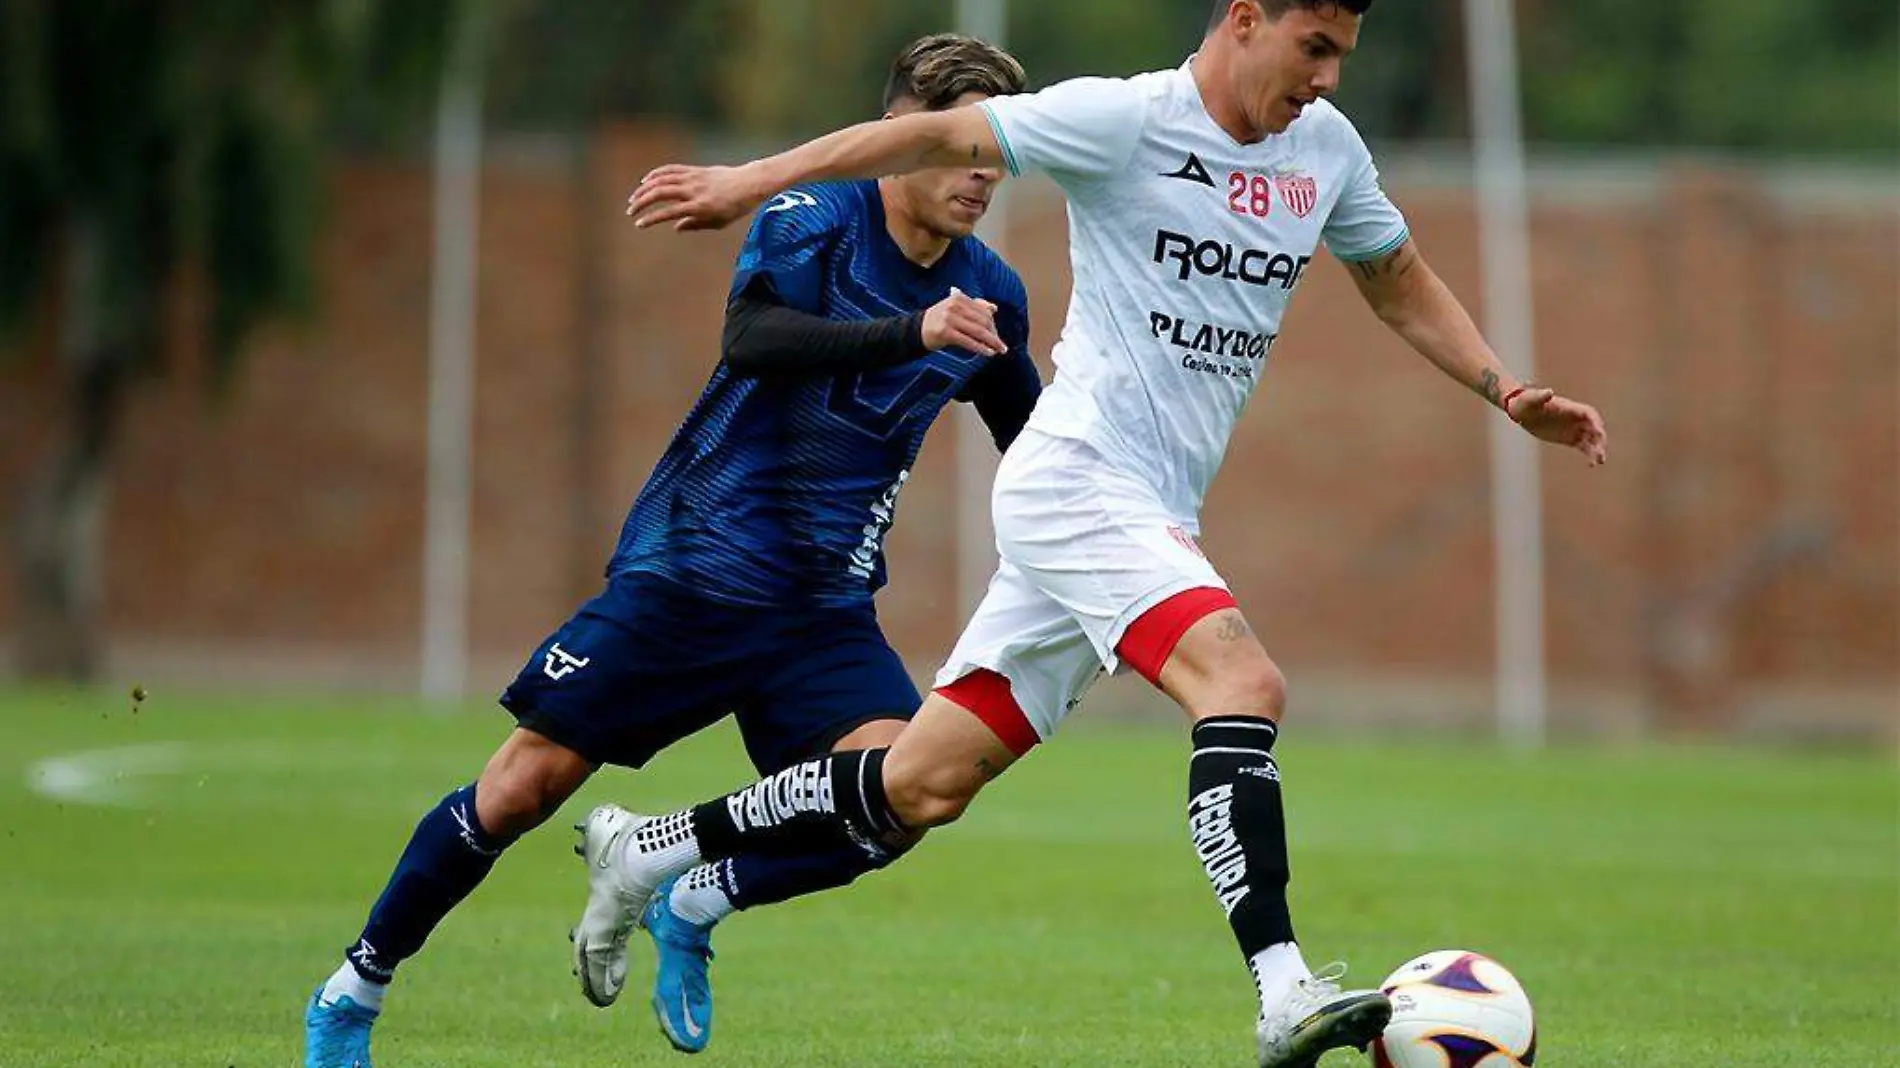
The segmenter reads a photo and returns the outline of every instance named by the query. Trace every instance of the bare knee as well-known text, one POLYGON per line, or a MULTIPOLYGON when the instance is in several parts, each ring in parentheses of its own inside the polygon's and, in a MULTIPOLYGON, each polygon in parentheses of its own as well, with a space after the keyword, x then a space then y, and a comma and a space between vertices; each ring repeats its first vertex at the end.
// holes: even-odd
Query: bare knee
POLYGON ((1192 721, 1197 721, 1214 716, 1247 716, 1281 721, 1287 702, 1287 681, 1277 665, 1261 651, 1257 657, 1240 658, 1224 665, 1218 674, 1204 680, 1190 699, 1182 702, 1192 721))
POLYGON ((572 750, 532 732, 517 729, 487 763, 475 789, 477 817, 486 832, 501 837, 514 837, 538 826, 573 794, 594 770, 594 766, 572 750))
POLYGON ((1249 716, 1279 721, 1286 707, 1287 686, 1285 677, 1263 648, 1238 610, 1230 608, 1210 614, 1193 624, 1181 638, 1160 671, 1158 683, 1195 722, 1214 716, 1249 716))
POLYGON ((885 755, 882 776, 887 802, 899 821, 915 832, 959 819, 982 788, 1013 764, 1017 756, 978 715, 939 693, 931 693, 885 755))
POLYGON ((1284 716, 1287 700, 1287 681, 1282 671, 1263 653, 1258 663, 1238 672, 1233 684, 1235 691, 1233 707, 1228 714, 1256 716, 1278 721, 1284 716))
POLYGON ((917 832, 953 822, 962 816, 980 789, 983 782, 975 776, 933 769, 912 775, 886 776, 887 799, 893 811, 905 826, 917 832))

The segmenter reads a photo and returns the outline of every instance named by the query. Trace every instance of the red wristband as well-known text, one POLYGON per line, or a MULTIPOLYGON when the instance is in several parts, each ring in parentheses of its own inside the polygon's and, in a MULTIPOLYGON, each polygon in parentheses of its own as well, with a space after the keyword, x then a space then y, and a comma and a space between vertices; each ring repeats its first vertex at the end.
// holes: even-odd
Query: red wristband
POLYGON ((1521 385, 1508 393, 1503 397, 1500 403, 1501 408, 1507 416, 1514 419, 1510 411, 1509 405, 1512 399, 1527 390, 1529 386, 1521 385))

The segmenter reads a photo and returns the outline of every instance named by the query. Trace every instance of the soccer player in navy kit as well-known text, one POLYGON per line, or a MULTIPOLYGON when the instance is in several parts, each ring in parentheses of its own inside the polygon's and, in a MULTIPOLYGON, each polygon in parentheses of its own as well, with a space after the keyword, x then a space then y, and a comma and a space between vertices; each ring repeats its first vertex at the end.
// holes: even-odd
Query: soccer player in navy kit
MULTIPOLYGON (((1026 293, 1016 272, 972 235, 1001 177, 1001 168, 969 166, 885 179, 800 186, 780 193, 759 210, 731 283, 720 363, 630 510, 602 590, 538 648, 500 698, 519 724, 474 783, 451 792, 421 820, 344 962, 316 991, 306 1012, 306 1068, 369 1068, 369 1034, 395 969, 481 880, 507 845, 545 820, 603 763, 638 768, 672 743, 733 714, 758 771, 769 774, 829 752, 889 745, 921 701, 908 673, 879 630, 872 595, 886 581, 882 547, 900 491, 931 423, 950 400, 973 402, 1001 450, 1022 430, 1041 388, 1029 354, 1026 293)), ((703 1049, 710 1036, 709 931, 730 911, 842 885, 878 865, 862 850, 842 848, 818 857, 742 856, 689 872, 653 898, 644 918, 661 958, 654 1006, 669 1037, 683 1051, 703 1049)), ((1010 55, 972 38, 940 34, 909 45, 894 63, 884 99, 888 114, 945 109, 1023 90, 1023 69, 1010 55)), ((630 923, 620 923, 602 944, 577 941, 575 962, 588 998, 604 1007, 621 993, 630 923), (611 974, 584 967, 590 954, 620 961, 611 974)))

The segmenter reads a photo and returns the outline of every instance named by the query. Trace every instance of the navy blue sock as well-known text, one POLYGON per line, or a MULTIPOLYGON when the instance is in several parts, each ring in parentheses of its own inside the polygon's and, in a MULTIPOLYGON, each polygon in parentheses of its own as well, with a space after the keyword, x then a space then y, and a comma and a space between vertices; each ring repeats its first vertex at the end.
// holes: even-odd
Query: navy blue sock
POLYGON ((364 979, 387 983, 400 962, 416 953, 439 922, 484 879, 501 853, 514 839, 498 839, 482 829, 476 816, 474 783, 453 791, 420 820, 356 943, 347 952, 347 959, 364 979))
POLYGON ((855 846, 841 846, 826 850, 794 855, 741 854, 719 865, 720 882, 736 909, 743 909, 782 902, 797 897, 845 886, 860 876, 888 865, 897 853, 875 855, 855 846))

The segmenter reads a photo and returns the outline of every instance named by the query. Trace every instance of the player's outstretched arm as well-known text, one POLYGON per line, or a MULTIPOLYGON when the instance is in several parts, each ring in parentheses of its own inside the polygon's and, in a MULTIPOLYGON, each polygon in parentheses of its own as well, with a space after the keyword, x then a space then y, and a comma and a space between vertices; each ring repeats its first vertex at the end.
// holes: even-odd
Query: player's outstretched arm
POLYGON ((1408 239, 1396 250, 1375 258, 1346 264, 1355 283, 1378 317, 1447 375, 1471 389, 1539 439, 1575 448, 1595 467, 1607 460, 1607 437, 1602 418, 1593 407, 1516 379, 1500 362, 1461 303, 1425 261, 1413 241, 1408 239))
POLYGON ((672 222, 678 230, 718 229, 745 215, 770 196, 791 186, 815 181, 880 177, 938 167, 1002 167, 1005 159, 985 112, 973 106, 921 112, 854 125, 768 158, 733 167, 667 164, 647 174, 629 198, 627 212, 641 228, 672 222))

